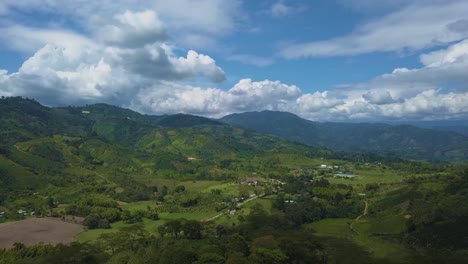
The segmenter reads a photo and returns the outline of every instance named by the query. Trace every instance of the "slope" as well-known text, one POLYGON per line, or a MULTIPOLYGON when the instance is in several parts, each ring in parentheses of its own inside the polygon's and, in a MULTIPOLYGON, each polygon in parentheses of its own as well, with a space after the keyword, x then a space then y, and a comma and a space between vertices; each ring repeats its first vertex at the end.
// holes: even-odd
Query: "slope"
POLYGON ((268 133, 301 143, 313 146, 325 147, 337 151, 369 152, 384 155, 396 156, 408 159, 436 161, 459 161, 468 159, 468 137, 452 132, 434 130, 405 125, 394 126, 385 124, 372 123, 335 123, 329 122, 323 123, 306 120, 290 113, 269 111, 251 112, 239 114, 233 114, 224 117, 219 121, 264 133, 268 133))

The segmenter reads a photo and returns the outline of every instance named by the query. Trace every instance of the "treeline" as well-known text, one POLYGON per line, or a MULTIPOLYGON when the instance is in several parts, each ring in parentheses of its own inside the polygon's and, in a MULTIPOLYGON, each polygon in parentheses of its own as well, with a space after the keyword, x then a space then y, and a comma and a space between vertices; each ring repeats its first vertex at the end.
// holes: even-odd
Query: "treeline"
MULTIPOLYGON (((102 263, 111 264, 120 264, 135 263, 142 264, 159 263, 163 264, 176 263, 180 264, 191 263, 236 264, 251 263, 255 264, 312 263, 318 264, 341 263, 375 263, 398 264, 390 259, 375 259, 369 252, 345 239, 324 237, 316 237, 310 230, 300 229, 291 226, 281 212, 270 214, 258 204, 251 208, 251 213, 242 219, 241 223, 235 226, 225 226, 191 220, 179 219, 166 222, 157 230, 161 235, 157 237, 147 232, 142 223, 131 225, 121 228, 117 231, 103 234, 92 244, 73 243, 69 245, 39 245, 28 247, 21 244, 15 244, 11 250, 0 250, 0 263, 17 264, 42 264, 57 263, 77 264, 81 263, 94 264, 102 263)), ((416 252, 401 263, 466 263, 466 256, 454 254, 446 255, 441 252, 433 252, 429 254, 421 254, 416 252)))
POLYGON ((287 183, 283 187, 282 191, 276 196, 273 207, 284 213, 285 219, 294 226, 298 227, 305 223, 317 221, 326 218, 353 218, 362 213, 364 206, 362 199, 354 193, 351 185, 339 184, 330 184, 326 179, 322 178, 316 179, 310 176, 299 176, 297 177, 287 177, 282 179, 287 183))

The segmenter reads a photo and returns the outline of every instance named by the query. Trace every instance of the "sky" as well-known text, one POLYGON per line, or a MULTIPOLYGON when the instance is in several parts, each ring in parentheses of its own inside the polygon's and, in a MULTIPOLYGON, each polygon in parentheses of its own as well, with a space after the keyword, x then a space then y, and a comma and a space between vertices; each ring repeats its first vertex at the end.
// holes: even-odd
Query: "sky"
POLYGON ((233 113, 268 110, 288 111, 307 119, 319 121, 378 122, 468 119, 468 1, 464 0, 240 0, 100 0, 1 0, 0 5, 0 95, 33 98, 48 106, 80 105, 102 103, 117 105, 147 114, 185 113, 210 117, 220 117, 233 113))

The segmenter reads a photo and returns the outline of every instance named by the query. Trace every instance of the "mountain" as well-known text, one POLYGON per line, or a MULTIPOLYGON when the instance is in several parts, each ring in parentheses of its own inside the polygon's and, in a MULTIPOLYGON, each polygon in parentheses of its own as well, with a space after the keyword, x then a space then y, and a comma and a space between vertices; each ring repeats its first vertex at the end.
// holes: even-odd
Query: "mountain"
POLYGON ((457 133, 417 127, 409 125, 392 125, 376 123, 353 123, 315 122, 303 119, 292 113, 271 111, 262 111, 228 115, 219 120, 223 122, 259 132, 272 134, 290 140, 313 146, 324 147, 337 151, 368 152, 383 155, 397 156, 408 159, 436 161, 459 161, 468 159, 468 137, 457 133))
POLYGON ((264 175, 275 175, 289 170, 290 162, 279 160, 281 155, 293 157, 300 161, 332 154, 329 150, 314 148, 288 141, 275 136, 261 134, 228 125, 206 118, 182 114, 159 116, 143 115, 130 110, 104 104, 89 105, 81 107, 67 107, 51 108, 44 106, 33 100, 16 97, 0 99, 0 198, 14 201, 21 197, 46 189, 62 202, 70 203, 99 186, 101 192, 115 199, 125 201, 146 200, 151 192, 150 184, 156 179, 167 178, 182 180, 222 180, 238 175, 250 175, 254 172, 264 175))
MULTIPOLYGON (((296 264, 310 259, 315 262, 352 263, 445 263, 447 254, 451 256, 449 263, 466 263, 468 207, 465 203, 468 193, 468 166, 461 164, 434 164, 381 158, 375 155, 343 153, 290 141, 273 135, 260 133, 206 118, 182 114, 155 116, 145 115, 126 109, 104 104, 53 108, 44 106, 33 100, 18 98, 0 98, 0 223, 21 219, 34 220, 35 216, 53 216, 71 220, 82 219, 88 229, 74 238, 79 241, 70 245, 36 245, 30 247, 16 242, 10 250, 0 250, 0 263, 65 263, 72 254, 76 262, 112 263, 124 258, 126 262, 144 263, 166 255, 164 263, 243 263, 285 263, 288 258, 296 264), (191 250, 187 262, 167 255, 179 256, 184 248, 191 250), (241 261, 225 254, 241 249, 241 261), (275 257, 256 262, 262 255, 275 257), (90 252, 95 252, 96 256, 88 259, 90 252), (442 252, 435 256, 426 252, 442 252), (346 175, 350 177, 340 178, 336 175, 346 175)), ((311 122, 288 113, 262 112, 263 117, 250 118, 252 114, 238 115, 251 125, 263 124, 276 128, 275 133, 287 132, 296 136, 295 140, 311 135, 322 140, 324 131, 344 124, 311 122)), ((358 133, 390 133, 392 126, 377 124, 348 124, 340 133, 350 130, 358 133)), ((402 126, 399 130, 411 135, 414 127, 402 126)), ((42 223, 39 232, 49 234, 42 223)), ((4 235, 12 243, 19 241, 4 235)), ((53 223, 57 219, 42 218, 53 223)), ((7 223, 1 227, 13 228, 7 223)))
POLYGON ((399 123, 401 124, 405 124, 419 127, 432 129, 446 131, 450 131, 458 133, 463 135, 468 136, 468 120, 460 119, 462 120, 451 120, 429 121, 425 121, 409 122, 399 123))

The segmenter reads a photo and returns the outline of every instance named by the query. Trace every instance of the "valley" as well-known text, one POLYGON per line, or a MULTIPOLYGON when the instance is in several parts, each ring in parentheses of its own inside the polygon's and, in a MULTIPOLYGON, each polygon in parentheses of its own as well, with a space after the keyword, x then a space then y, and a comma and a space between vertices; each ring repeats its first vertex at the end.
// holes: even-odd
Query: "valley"
POLYGON ((9 229, 1 237, 0 263, 57 263, 71 256, 79 260, 88 259, 98 263, 180 263, 323 263, 435 263, 443 257, 453 263, 464 263, 468 258, 467 230, 468 164, 464 161, 441 162, 413 161, 382 155, 334 151, 318 146, 309 146, 205 118, 186 115, 160 116, 147 116, 125 109, 101 104, 78 107, 48 108, 30 99, 7 98, 0 100, 0 144, 0 230, 9 229), (18 234, 11 226, 20 228, 22 239, 9 234, 18 234), (55 237, 63 225, 63 238, 55 237), (45 229, 51 237, 44 236, 45 229), (53 228, 46 225, 53 221, 53 228))

